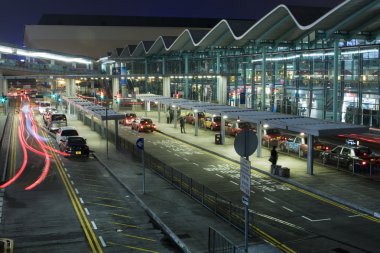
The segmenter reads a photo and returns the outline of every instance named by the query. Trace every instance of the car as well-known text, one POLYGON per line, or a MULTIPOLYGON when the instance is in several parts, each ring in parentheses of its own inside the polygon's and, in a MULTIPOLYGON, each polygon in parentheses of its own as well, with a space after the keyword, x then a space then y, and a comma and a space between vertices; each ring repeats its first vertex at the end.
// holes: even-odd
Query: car
POLYGON ((124 118, 118 122, 120 123, 118 124, 121 124, 125 126, 130 126, 132 123, 136 118, 137 117, 135 113, 133 112, 126 112, 125 114, 125 118, 124 118))
POLYGON ((52 114, 54 114, 58 113, 57 109, 52 107, 47 107, 45 110, 44 114, 43 115, 43 120, 45 124, 46 126, 48 122, 49 121, 52 114))
POLYGON ((221 116, 214 116, 210 117, 205 117, 204 121, 202 122, 202 126, 205 128, 209 129, 213 131, 217 131, 220 130, 221 122, 221 116))
POLYGON ((67 157, 83 157, 88 158, 89 156, 90 151, 85 139, 83 137, 77 136, 68 136, 65 142, 61 142, 59 146, 60 146, 60 150, 65 153, 64 156, 67 157))
POLYGON ((248 122, 238 121, 233 121, 229 122, 226 122, 225 132, 226 134, 231 136, 235 136, 239 133, 244 129, 246 129, 256 131, 256 130, 252 123, 248 122))
POLYGON ((59 127, 66 126, 67 126, 67 119, 65 114, 57 113, 59 114, 55 113, 57 114, 52 114, 50 118, 47 123, 47 127, 50 132, 56 133, 59 127))
POLYGON ((346 168, 351 171, 368 169, 371 166, 378 166, 380 163, 380 156, 374 153, 373 153, 371 149, 365 146, 359 145, 351 145, 346 144, 342 145, 339 145, 332 149, 321 153, 321 159, 324 164, 332 164, 336 165, 340 167, 346 168))
POLYGON ((66 139, 70 136, 79 136, 78 132, 75 127, 69 126, 63 126, 65 127, 60 127, 57 131, 56 136, 56 140, 59 145, 62 141, 66 141, 66 139))
MULTIPOLYGON (((278 143, 279 148, 286 153, 287 151, 299 154, 302 157, 306 157, 308 152, 308 148, 307 137, 303 135, 293 135, 285 134, 287 135, 282 135, 278 143)), ((330 145, 323 143, 316 138, 314 141, 313 146, 313 150, 320 151, 325 151, 331 149, 330 145)))
POLYGON ((46 110, 46 108, 50 108, 51 107, 51 103, 48 101, 38 101, 38 110, 41 115, 43 115, 46 110))
MULTIPOLYGON (((195 114, 194 112, 190 112, 185 115, 185 122, 193 125, 195 124, 195 114)), ((205 113, 203 112, 197 112, 198 114, 198 122, 199 126, 200 124, 203 120, 205 117, 205 113)))
POLYGON ((278 146, 281 139, 282 134, 279 129, 275 128, 265 128, 263 129, 262 142, 263 146, 278 146))
POLYGON ((152 119, 148 118, 138 118, 133 121, 131 126, 132 130, 135 130, 139 132, 152 132, 156 130, 156 126, 153 122, 152 119))

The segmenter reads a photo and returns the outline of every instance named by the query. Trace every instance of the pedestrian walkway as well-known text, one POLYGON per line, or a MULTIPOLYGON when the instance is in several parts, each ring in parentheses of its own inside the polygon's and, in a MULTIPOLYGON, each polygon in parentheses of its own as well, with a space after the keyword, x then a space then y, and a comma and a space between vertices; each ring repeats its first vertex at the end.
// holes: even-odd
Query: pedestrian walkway
MULTIPOLYGON (((284 178, 273 176, 279 179, 315 193, 371 215, 380 218, 380 184, 380 175, 374 176, 370 179, 357 175, 352 175, 351 173, 334 169, 315 163, 314 164, 314 175, 307 174, 307 169, 306 160, 280 153, 279 155, 278 164, 290 168, 290 178, 284 178)), ((181 133, 179 123, 175 129, 173 124, 168 124, 163 120, 165 115, 161 111, 161 122, 158 122, 158 112, 148 112, 148 116, 151 117, 157 126, 157 130, 164 134, 211 152, 215 154, 234 161, 239 162, 240 158, 234 149, 233 143, 235 137, 226 137, 224 146, 215 144, 215 132, 208 130, 198 129, 198 137, 194 135, 195 131, 194 126, 186 123, 186 134, 181 133)), ((250 158, 252 166, 259 171, 270 175, 270 162, 268 161, 270 154, 270 150, 266 148, 262 148, 262 157, 257 157, 255 152, 250 158)), ((145 112, 137 112, 141 117, 145 112)))
MULTIPOLYGON (((123 186, 129 190, 139 203, 159 226, 184 249, 185 252, 208 252, 208 228, 212 227, 221 233, 242 249, 244 248, 244 235, 226 222, 192 199, 179 191, 160 177, 149 170, 145 170, 145 194, 143 194, 143 181, 142 177, 143 173, 142 163, 130 154, 118 151, 110 141, 108 145, 108 152, 105 144, 105 140, 100 138, 88 138, 87 141, 96 158, 106 167, 123 186)), ((282 252, 264 241, 258 242, 256 238, 254 243, 250 238, 249 245, 249 252, 270 253, 282 252)), ((70 115, 68 118, 69 125, 76 127, 79 133, 84 136, 90 131, 90 127, 86 125, 81 121, 70 115)))

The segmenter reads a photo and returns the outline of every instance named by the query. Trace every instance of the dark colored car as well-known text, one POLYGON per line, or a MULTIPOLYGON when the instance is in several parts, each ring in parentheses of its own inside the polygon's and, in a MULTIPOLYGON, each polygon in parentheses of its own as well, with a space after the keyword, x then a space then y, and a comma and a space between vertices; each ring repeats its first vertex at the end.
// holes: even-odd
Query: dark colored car
POLYGON ((377 166, 380 164, 380 157, 372 152, 371 149, 365 146, 355 145, 349 145, 340 145, 334 148, 330 151, 321 152, 321 156, 323 163, 327 163, 337 165, 349 169, 351 172, 355 169, 369 169, 370 165, 377 166))
POLYGON ((129 126, 133 124, 132 123, 136 118, 137 117, 135 113, 131 112, 127 112, 126 114, 125 112, 125 118, 119 121, 119 123, 125 125, 125 126, 129 126))
MULTIPOLYGON (((194 125, 195 123, 195 114, 194 112, 189 112, 185 117, 186 124, 187 123, 194 125)), ((205 117, 205 113, 203 112, 198 112, 198 123, 199 125, 201 121, 202 122, 205 117)))
POLYGON ((143 118, 139 119, 135 119, 132 123, 132 130, 135 130, 139 132, 152 132, 156 130, 156 126, 153 122, 152 119, 148 118, 143 118))
POLYGON ((233 121, 231 122, 227 122, 225 128, 225 132, 226 134, 231 136, 235 136, 243 130, 248 129, 246 130, 251 130, 256 131, 256 130, 252 123, 248 122, 237 121, 233 121))
POLYGON ((68 136, 65 142, 61 142, 60 145, 60 150, 65 153, 65 157, 84 157, 88 158, 89 156, 89 148, 87 145, 86 141, 83 137, 75 136, 68 136))

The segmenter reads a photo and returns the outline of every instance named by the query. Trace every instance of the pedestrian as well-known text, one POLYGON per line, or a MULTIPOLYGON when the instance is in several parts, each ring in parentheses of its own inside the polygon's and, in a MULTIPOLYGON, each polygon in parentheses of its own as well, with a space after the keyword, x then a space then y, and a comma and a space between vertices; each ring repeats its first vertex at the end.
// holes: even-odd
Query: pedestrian
POLYGON ((171 123, 170 122, 170 113, 168 109, 166 112, 167 124, 171 123))
POLYGON ((186 133, 185 130, 185 121, 183 117, 180 118, 180 123, 181 133, 186 133))
POLYGON ((278 152, 276 150, 276 146, 273 146, 272 151, 271 149, 271 154, 269 160, 272 164, 272 166, 277 164, 278 156, 278 152))
POLYGON ((170 115, 170 123, 172 123, 174 115, 174 111, 172 110, 169 111, 170 115))

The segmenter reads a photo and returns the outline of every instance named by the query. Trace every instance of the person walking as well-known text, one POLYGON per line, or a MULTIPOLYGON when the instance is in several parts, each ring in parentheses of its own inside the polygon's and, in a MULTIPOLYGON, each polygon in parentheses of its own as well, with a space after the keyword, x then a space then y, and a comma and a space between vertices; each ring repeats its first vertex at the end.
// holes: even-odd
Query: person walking
POLYGON ((272 164, 272 166, 277 164, 278 157, 278 153, 276 149, 276 145, 275 147, 274 145, 271 151, 271 154, 269 160, 272 164))
POLYGON ((166 112, 167 124, 171 123, 170 122, 170 113, 168 109, 166 112))
POLYGON ((185 121, 183 117, 180 118, 180 123, 181 133, 186 133, 185 130, 185 121))

